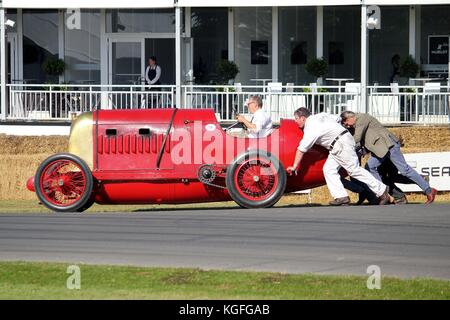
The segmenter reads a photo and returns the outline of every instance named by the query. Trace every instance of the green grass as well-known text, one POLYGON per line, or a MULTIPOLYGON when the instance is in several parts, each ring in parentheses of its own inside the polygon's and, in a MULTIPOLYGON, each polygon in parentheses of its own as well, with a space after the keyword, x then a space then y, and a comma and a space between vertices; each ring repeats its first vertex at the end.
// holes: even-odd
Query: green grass
POLYGON ((343 276, 296 275, 276 273, 247 272, 209 271, 194 269, 146 268, 139 267, 79 265, 81 272, 81 290, 69 290, 66 286, 68 264, 52 263, 0 262, 0 299, 446 299, 450 299, 450 281, 423 279, 402 280, 393 278, 382 278, 381 290, 369 290, 366 286, 367 277, 343 276))

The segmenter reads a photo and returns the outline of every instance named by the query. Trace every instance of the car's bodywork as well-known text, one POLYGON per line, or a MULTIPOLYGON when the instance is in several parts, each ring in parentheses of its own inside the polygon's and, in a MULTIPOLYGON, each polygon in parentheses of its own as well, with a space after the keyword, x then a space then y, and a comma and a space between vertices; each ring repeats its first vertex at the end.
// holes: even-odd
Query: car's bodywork
POLYGON ((149 110, 103 110, 85 113, 72 122, 68 154, 53 155, 41 164, 35 176, 28 183, 29 189, 34 189, 42 203, 53 210, 62 211, 82 211, 95 202, 102 204, 172 204, 234 200, 244 207, 264 207, 273 205, 283 193, 313 188, 325 184, 322 170, 328 151, 315 145, 304 157, 298 175, 286 176, 285 168, 292 164, 298 144, 304 134, 293 120, 281 120, 279 127, 273 130, 267 137, 254 139, 236 137, 228 134, 222 129, 211 109, 153 109, 149 110))

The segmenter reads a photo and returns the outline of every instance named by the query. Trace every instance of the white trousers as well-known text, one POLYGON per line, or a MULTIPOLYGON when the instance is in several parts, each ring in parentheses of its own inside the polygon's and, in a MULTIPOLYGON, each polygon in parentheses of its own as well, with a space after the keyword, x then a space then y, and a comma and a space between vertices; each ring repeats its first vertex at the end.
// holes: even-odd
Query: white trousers
POLYGON ((333 149, 331 150, 323 168, 325 179, 329 190, 334 199, 348 196, 348 195, 340 179, 341 177, 338 171, 342 166, 350 176, 366 184, 378 197, 382 195, 386 189, 386 185, 377 180, 372 174, 360 166, 358 158, 355 149, 355 142, 352 136, 348 133, 341 136, 335 144, 333 149))

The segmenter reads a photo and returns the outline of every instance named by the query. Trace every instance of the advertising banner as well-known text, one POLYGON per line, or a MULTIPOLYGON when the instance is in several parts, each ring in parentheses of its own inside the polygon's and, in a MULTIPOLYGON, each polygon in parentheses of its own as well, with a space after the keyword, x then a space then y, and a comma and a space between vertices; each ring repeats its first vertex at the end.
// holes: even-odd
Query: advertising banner
MULTIPOLYGON (((424 153, 404 154, 406 160, 409 165, 416 170, 419 174, 424 175, 429 177, 430 186, 433 187, 439 191, 450 191, 450 152, 433 152, 431 153, 424 153)), ((397 184, 404 192, 411 192, 422 191, 416 184, 397 184)))

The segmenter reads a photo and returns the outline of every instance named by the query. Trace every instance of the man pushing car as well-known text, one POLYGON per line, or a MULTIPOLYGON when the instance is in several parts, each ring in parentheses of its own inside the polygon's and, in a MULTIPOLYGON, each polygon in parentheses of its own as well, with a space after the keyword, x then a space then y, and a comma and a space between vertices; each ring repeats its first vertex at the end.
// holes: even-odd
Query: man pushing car
POLYGON ((355 151, 355 142, 351 134, 346 129, 341 126, 336 117, 326 113, 320 113, 312 116, 308 109, 303 107, 298 109, 294 112, 295 121, 304 132, 303 137, 297 149, 293 165, 285 169, 290 173, 296 173, 304 154, 315 144, 321 145, 330 151, 324 166, 323 170, 327 186, 334 199, 329 205, 349 205, 350 199, 340 179, 339 168, 344 168, 350 176, 366 184, 369 188, 378 198, 380 206, 393 201, 392 197, 388 193, 388 187, 379 181, 366 170, 360 166, 358 157, 355 151))
POLYGON ((342 124, 347 128, 354 128, 354 139, 356 144, 359 144, 371 152, 371 156, 367 162, 367 166, 372 175, 381 181, 381 178, 377 168, 389 158, 401 174, 411 180, 419 186, 427 196, 426 204, 430 204, 434 201, 437 190, 430 187, 429 183, 411 167, 407 163, 400 149, 400 144, 399 139, 385 128, 377 119, 370 115, 361 113, 355 113, 351 111, 345 111, 341 114, 342 124))

